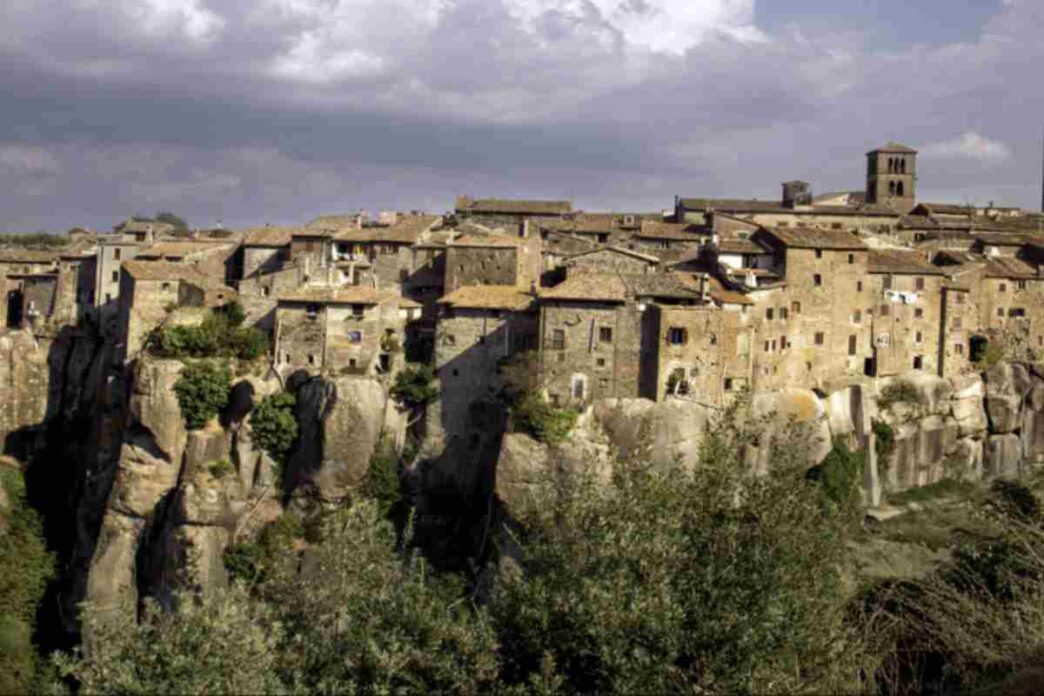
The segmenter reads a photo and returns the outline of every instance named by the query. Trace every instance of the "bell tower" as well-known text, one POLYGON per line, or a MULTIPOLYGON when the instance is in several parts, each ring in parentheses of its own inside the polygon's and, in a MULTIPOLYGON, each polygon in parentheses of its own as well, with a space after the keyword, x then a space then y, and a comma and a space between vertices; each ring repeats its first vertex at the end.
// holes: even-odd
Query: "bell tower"
POLYGON ((916 161, 917 151, 901 144, 891 143, 867 153, 866 203, 889 206, 900 213, 906 213, 916 205, 916 161))

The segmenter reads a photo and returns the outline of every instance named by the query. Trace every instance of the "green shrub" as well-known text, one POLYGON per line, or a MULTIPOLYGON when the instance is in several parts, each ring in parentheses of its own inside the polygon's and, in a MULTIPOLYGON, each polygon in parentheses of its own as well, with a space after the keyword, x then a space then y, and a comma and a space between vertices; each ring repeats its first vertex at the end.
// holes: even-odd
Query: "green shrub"
POLYGON ((235 473, 235 467, 226 459, 221 459, 213 462, 209 465, 208 470, 212 477, 217 479, 221 479, 231 474, 235 473))
POLYGON ((233 357, 245 360, 253 360, 265 354, 269 348, 268 336, 256 328, 239 326, 245 317, 239 304, 234 302, 208 314, 200 325, 180 325, 156 328, 149 343, 153 352, 164 357, 181 358, 196 358, 233 357))
POLYGON ((548 444, 556 444, 564 441, 574 426, 579 414, 573 409, 557 408, 537 395, 532 394, 525 397, 511 409, 511 417, 514 430, 525 433, 539 441, 548 444))
POLYGON ((227 405, 231 383, 231 373, 227 364, 223 362, 205 361, 188 363, 182 371, 174 387, 180 407, 188 429, 192 430, 202 428, 227 405))
POLYGON ((370 459, 367 473, 363 487, 364 494, 375 500, 382 514, 386 514, 398 504, 402 496, 399 466, 399 460, 385 438, 381 440, 370 459))
POLYGON ((434 382, 436 377, 433 370, 428 364, 408 364, 396 377, 395 382, 391 389, 391 396, 401 404, 411 409, 420 408, 437 399, 439 394, 438 389, 434 382))
POLYGON ((853 452, 844 441, 839 439, 831 451, 819 465, 810 469, 808 475, 810 479, 818 481, 821 485, 824 498, 832 504, 851 509, 852 506, 857 506, 859 501, 859 491, 858 486, 865 462, 862 452, 853 452))
POLYGON ((875 419, 872 423, 872 429, 875 435, 875 452, 877 456, 878 468, 882 473, 887 471, 891 457, 895 450, 896 446, 896 442, 894 429, 885 421, 875 419))
POLYGON ((291 392, 280 392, 264 398, 250 414, 251 437, 254 444, 268 453, 276 463, 283 464, 298 435, 298 426, 294 412, 297 398, 291 392))
POLYGON ((295 541, 304 538, 305 530, 300 520, 292 514, 284 514, 265 526, 255 541, 240 542, 229 546, 224 553, 224 564, 231 578, 241 580, 251 585, 263 581, 268 570, 276 559, 281 555, 292 554, 295 541))
POLYGON ((883 409, 888 409, 893 405, 897 403, 916 405, 921 402, 921 398, 916 386, 906 381, 897 381, 884 387, 878 399, 878 406, 883 409))
POLYGON ((17 469, 0 467, 0 483, 7 501, 7 506, 0 506, 0 693, 27 693, 36 667, 36 654, 31 640, 37 606, 54 571, 53 559, 44 542, 42 520, 26 499, 22 474, 17 469))

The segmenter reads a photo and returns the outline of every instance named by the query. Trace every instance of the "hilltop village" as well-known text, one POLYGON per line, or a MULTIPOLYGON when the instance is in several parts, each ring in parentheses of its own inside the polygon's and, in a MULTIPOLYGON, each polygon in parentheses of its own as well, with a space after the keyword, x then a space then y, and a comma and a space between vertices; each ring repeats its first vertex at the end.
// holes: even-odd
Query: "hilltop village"
POLYGON ((367 376, 387 383, 410 361, 433 366, 441 394, 428 425, 448 437, 473 438, 485 429, 479 406, 497 393, 504 359, 528 352, 534 357, 546 398, 558 406, 581 405, 605 398, 688 399, 719 408, 740 392, 799 387, 826 393, 862 379, 920 371, 948 378, 968 371, 991 348, 1030 357, 1044 346, 1044 216, 1013 208, 959 206, 917 200, 917 151, 894 143, 868 153, 864 189, 815 195, 807 182, 785 182, 778 201, 676 197, 672 209, 656 213, 580 212, 567 201, 458 198, 451 214, 394 213, 322 216, 300 226, 186 231, 157 222, 126 221, 109 233, 71 232, 64 246, 40 249, 11 246, 0 249, 7 302, 2 307, 5 326, 45 335, 88 324, 107 332, 125 365, 140 356, 157 326, 200 321, 201 311, 239 301, 248 323, 270 335, 272 371, 284 377, 294 373, 367 376))

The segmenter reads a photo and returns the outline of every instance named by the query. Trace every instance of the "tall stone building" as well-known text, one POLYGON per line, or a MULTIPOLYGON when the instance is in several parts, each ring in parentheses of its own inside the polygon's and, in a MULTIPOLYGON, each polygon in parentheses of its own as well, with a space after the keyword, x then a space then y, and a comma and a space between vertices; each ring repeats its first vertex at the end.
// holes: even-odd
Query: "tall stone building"
POLYGON ((907 213, 916 205, 916 161, 917 151, 904 145, 893 143, 888 144, 867 153, 867 174, 866 203, 885 205, 901 213, 907 213))

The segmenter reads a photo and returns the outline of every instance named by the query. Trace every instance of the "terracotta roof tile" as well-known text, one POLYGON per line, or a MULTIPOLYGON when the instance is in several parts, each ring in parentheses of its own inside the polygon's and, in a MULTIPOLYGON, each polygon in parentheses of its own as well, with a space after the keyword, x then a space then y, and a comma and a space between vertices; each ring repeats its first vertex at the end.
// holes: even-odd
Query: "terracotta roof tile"
POLYGON ((1035 267, 1017 258, 997 256, 997 257, 987 257, 984 274, 988 277, 1017 278, 1037 278, 1038 274, 1035 267))
POLYGON ((469 197, 459 197, 456 202, 456 211, 461 212, 552 215, 559 215, 570 212, 572 208, 570 201, 558 200, 529 200, 507 199, 473 199, 469 197))
POLYGON ((527 309, 534 301, 534 296, 521 290, 514 286, 489 285, 462 287, 439 299, 438 303, 461 309, 482 309, 520 311, 527 309))
POLYGON ((692 241, 701 241, 705 236, 697 231, 697 227, 690 223, 673 223, 649 220, 643 220, 639 232, 635 235, 640 238, 692 241))
POLYGON ((627 286, 618 274, 592 274, 573 275, 558 285, 541 291, 540 295, 543 300, 560 300, 625 303, 629 294, 627 286))
POLYGON ((254 228, 243 230, 244 236, 243 242, 244 246, 257 247, 281 247, 289 245, 293 234, 301 228, 279 227, 264 227, 262 228, 254 228))
POLYGON ((867 248, 857 235, 849 231, 807 227, 785 228, 775 227, 773 228, 763 228, 765 232, 787 246, 794 248, 812 248, 842 250, 863 250, 867 248))
POLYGON ((868 272, 873 273, 884 273, 918 275, 944 275, 943 269, 930 263, 923 253, 915 250, 897 249, 871 249, 868 253, 868 272))
POLYGON ((402 217, 394 224, 389 226, 343 227, 337 230, 334 235, 335 241, 341 241, 359 243, 389 243, 414 244, 421 240, 423 235, 437 225, 441 220, 441 216, 435 215, 412 215, 402 217))

